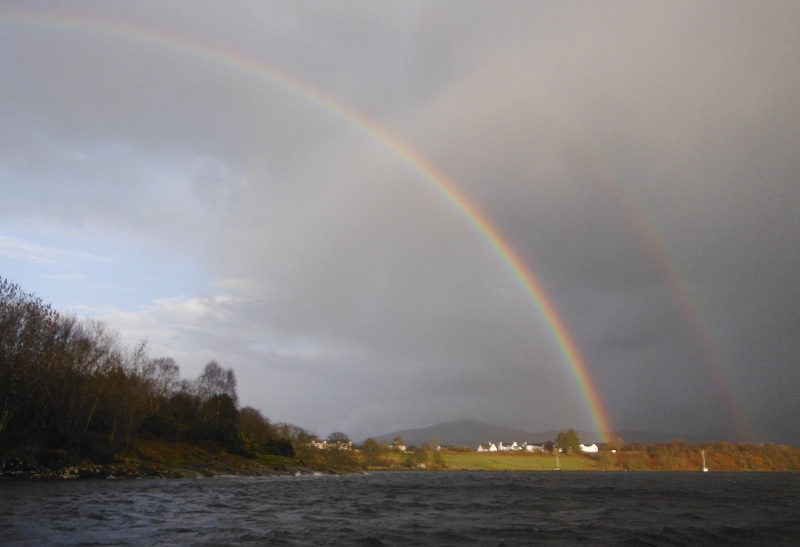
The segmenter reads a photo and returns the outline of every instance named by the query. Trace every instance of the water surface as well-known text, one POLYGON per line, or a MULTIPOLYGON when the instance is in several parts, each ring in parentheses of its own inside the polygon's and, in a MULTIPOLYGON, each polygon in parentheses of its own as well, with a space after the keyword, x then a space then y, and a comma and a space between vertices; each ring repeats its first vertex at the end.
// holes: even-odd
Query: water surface
POLYGON ((580 543, 602 545, 800 545, 800 474, 787 473, 575 472, 381 472, 368 475, 190 479, 8 481, 0 482, 0 544, 12 546, 65 545, 187 545, 210 546, 300 545, 565 545, 580 543))

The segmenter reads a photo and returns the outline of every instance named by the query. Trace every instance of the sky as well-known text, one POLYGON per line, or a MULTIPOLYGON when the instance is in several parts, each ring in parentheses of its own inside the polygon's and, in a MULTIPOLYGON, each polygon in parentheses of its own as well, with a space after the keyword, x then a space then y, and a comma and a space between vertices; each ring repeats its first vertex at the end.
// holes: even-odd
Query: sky
POLYGON ((211 359, 236 372, 240 403, 261 409, 271 420, 295 423, 321 436, 340 430, 354 438, 459 419, 474 419, 535 432, 561 428, 598 429, 598 414, 616 431, 631 429, 800 445, 800 4, 793 2, 519 2, 227 1, 45 2, 27 0, 0 4, 0 275, 68 313, 105 322, 130 344, 146 339, 152 357, 173 356, 185 377, 196 377, 211 359), (542 292, 537 299, 520 280, 520 267, 542 292), (585 376, 564 349, 577 349, 585 376))

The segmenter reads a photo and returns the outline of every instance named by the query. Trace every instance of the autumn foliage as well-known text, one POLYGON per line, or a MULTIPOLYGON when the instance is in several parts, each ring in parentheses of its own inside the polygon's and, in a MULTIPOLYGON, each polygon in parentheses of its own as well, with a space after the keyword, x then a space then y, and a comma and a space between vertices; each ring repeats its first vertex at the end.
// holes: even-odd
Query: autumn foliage
POLYGON ((647 445, 634 443, 613 455, 613 462, 615 466, 626 469, 673 470, 699 470, 702 466, 702 451, 705 451, 706 465, 711 471, 735 471, 740 470, 763 471, 800 471, 800 448, 772 443, 733 443, 724 441, 692 444, 677 439, 667 443, 660 443, 647 445))
POLYGON ((241 455, 269 452, 284 455, 294 455, 291 443, 281 438, 278 430, 255 409, 239 409, 234 372, 210 361, 196 380, 181 379, 178 366, 171 358, 151 358, 144 343, 132 348, 126 347, 100 322, 82 322, 62 314, 8 281, 0 279, 0 456, 24 452, 45 467, 54 468, 80 461, 110 463, 137 440, 180 442, 241 455))

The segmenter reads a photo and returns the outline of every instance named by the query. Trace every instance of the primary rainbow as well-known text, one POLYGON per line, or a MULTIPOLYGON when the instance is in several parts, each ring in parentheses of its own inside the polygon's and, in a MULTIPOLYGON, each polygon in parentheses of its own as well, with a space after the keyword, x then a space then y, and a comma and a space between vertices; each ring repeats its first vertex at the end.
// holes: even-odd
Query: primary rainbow
POLYGON ((417 173, 442 197, 453 206, 481 235, 518 281, 544 319, 557 345, 577 382, 588 411, 602 440, 610 440, 613 434, 609 417, 584 358, 561 317, 531 268, 499 229, 476 204, 449 179, 416 151, 359 112, 296 78, 241 54, 214 47, 182 37, 172 36, 148 29, 126 26, 115 22, 47 13, 0 10, 0 21, 41 27, 93 33, 157 46, 204 58, 248 74, 254 74, 289 91, 303 96, 350 124, 356 125, 368 134, 382 147, 417 173))

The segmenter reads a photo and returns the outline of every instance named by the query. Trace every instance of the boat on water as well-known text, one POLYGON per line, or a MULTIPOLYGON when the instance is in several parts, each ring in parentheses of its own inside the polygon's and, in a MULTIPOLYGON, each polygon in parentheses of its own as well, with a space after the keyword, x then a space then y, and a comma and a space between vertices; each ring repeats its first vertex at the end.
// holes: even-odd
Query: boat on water
POLYGON ((560 465, 559 462, 559 455, 557 451, 556 452, 556 467, 553 469, 556 471, 561 471, 560 465))
POLYGON ((709 470, 706 466, 705 454, 705 450, 704 449, 700 452, 702 452, 702 471, 704 472, 708 472, 709 470))

